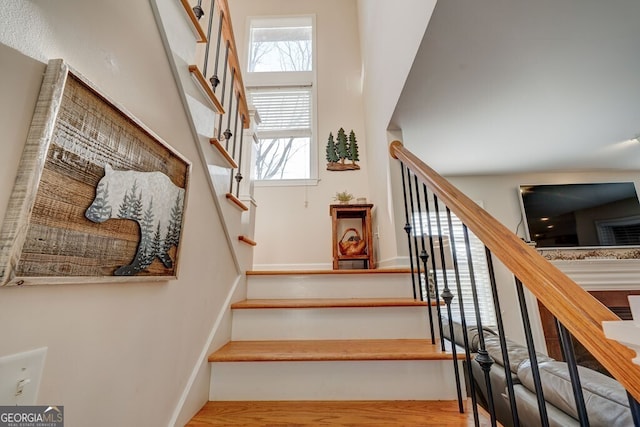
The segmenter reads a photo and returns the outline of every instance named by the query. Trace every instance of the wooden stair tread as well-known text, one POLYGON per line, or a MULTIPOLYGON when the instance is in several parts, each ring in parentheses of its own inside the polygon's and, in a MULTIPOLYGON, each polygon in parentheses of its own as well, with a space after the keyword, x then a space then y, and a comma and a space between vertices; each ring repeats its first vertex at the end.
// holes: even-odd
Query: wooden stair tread
POLYGON ((250 246, 255 246, 258 244, 255 241, 247 236, 243 235, 241 235, 237 237, 239 241, 244 243, 250 246))
POLYGON ((189 65, 188 69, 192 75, 199 85, 201 89, 210 101, 215 109, 217 114, 226 114, 221 102, 218 99, 210 85, 210 84, 200 70, 197 65, 189 65))
POLYGON ((236 207, 243 211, 248 211, 249 209, 240 199, 231 193, 226 193, 225 198, 230 202, 236 207))
POLYGON ((356 269, 334 270, 251 270, 246 272, 246 275, 260 276, 279 275, 316 275, 339 274, 345 275, 356 274, 395 274, 404 273, 408 274, 412 271, 408 268, 379 268, 377 269, 356 269))
MULTIPOLYGON (((468 399, 464 402, 467 410, 463 414, 459 414, 457 401, 403 401, 254 401, 208 402, 187 425, 187 427, 198 427, 230 425, 255 426, 317 426, 321 425, 344 426, 439 426, 470 427, 474 425, 471 403, 468 399)), ((490 426, 490 420, 485 411, 480 408, 479 423, 482 427, 490 426)))
POLYGON ((317 308, 380 307, 399 307, 426 306, 429 304, 425 301, 421 301, 410 298, 311 298, 307 299, 249 299, 231 304, 232 309, 270 309, 289 308, 317 308))
POLYGON ((191 5, 188 0, 181 0, 181 3, 193 26, 193 28, 196 32, 198 36, 198 43, 207 43, 207 37, 194 12, 191 5))
POLYGON ((211 138, 210 141, 211 146, 215 148, 221 155, 226 161, 229 168, 234 169, 238 168, 237 164, 233 158, 226 149, 220 142, 217 138, 211 138))
MULTIPOLYGON (((441 350, 440 346, 425 339, 372 339, 370 340, 287 340, 265 341, 231 341, 209 356, 209 362, 289 361, 345 361, 368 360, 452 360, 451 352, 441 350)), ((458 359, 464 359, 464 353, 458 353, 458 359)))

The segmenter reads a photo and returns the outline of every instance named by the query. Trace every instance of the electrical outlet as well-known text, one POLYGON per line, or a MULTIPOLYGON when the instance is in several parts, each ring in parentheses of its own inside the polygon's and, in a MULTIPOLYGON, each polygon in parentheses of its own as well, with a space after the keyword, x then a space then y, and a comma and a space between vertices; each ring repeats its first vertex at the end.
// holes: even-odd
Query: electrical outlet
POLYGON ((35 405, 37 398, 40 383, 44 367, 45 358, 47 351, 47 347, 42 347, 37 349, 17 354, 0 357, 0 405, 35 405))

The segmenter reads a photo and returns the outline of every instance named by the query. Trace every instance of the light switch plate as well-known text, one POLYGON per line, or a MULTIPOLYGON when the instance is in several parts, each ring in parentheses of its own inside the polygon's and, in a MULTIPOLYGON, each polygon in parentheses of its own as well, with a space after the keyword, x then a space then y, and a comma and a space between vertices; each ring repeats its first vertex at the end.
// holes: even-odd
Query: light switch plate
POLYGON ((0 357, 0 405, 35 405, 42 376, 47 349, 47 347, 43 347, 37 349, 21 353, 0 357))

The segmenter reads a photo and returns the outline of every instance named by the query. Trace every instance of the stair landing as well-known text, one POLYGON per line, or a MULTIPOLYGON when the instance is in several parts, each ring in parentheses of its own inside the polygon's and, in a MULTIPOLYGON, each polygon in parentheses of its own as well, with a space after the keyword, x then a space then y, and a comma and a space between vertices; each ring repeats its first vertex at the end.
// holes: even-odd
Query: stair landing
MULTIPOLYGON (((187 427, 228 426, 345 426, 432 426, 469 427, 474 426, 473 415, 469 408, 464 414, 459 414, 457 401, 297 401, 293 402, 285 401, 243 401, 239 402, 208 402, 196 416, 188 423, 187 427)), ((483 427, 492 425, 486 413, 480 412, 479 425, 483 427)), ((465 402, 467 408, 471 407, 471 402, 465 402)))

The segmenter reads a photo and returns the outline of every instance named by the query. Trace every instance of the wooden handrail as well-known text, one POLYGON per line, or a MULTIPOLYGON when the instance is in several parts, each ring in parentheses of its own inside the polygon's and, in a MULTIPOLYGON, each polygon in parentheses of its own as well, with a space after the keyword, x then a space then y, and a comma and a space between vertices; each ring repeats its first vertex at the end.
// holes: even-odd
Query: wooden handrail
POLYGON ((218 8, 223 17, 222 26, 222 37, 225 42, 224 45, 228 42, 230 47, 229 50, 229 66, 231 70, 235 75, 234 86, 234 92, 240 99, 239 109, 242 117, 242 122, 244 129, 249 128, 250 124, 250 120, 248 106, 239 58, 235 40, 231 17, 227 0, 215 0, 218 8))
POLYGON ((619 320, 617 316, 552 264, 541 256, 535 249, 529 246, 507 228, 403 146, 401 142, 395 141, 390 144, 390 153, 392 157, 401 161, 441 200, 447 205, 450 209, 483 243, 545 306, 626 389, 636 400, 640 402, 640 367, 632 363, 631 359, 635 356, 633 351, 615 341, 607 339, 603 333, 602 321, 619 320))

